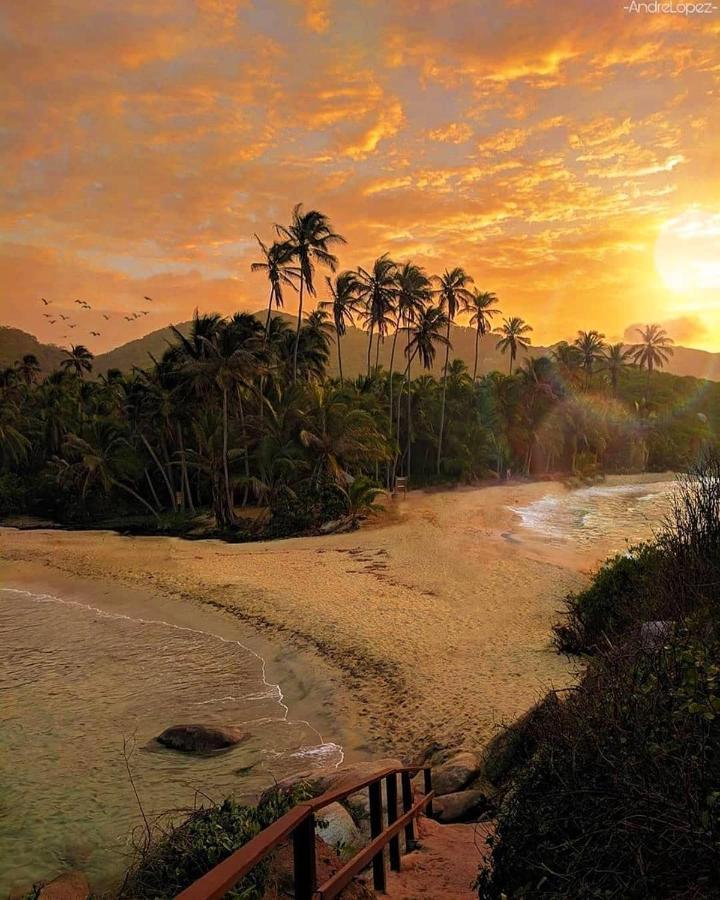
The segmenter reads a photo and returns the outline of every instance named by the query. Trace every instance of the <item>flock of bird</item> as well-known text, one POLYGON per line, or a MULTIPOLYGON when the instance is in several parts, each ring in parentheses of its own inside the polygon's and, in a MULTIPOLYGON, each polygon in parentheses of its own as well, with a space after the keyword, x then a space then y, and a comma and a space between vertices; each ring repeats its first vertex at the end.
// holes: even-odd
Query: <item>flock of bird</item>
MULTIPOLYGON (((79 322, 72 322, 70 316, 62 313, 50 313, 46 312, 42 315, 49 320, 49 325, 63 324, 67 323, 66 327, 70 330, 78 327, 79 322)), ((149 310, 143 309, 127 314, 122 314, 126 321, 130 322, 140 319, 149 314, 149 310)), ((92 310, 93 308, 87 300, 75 299, 75 304, 79 305, 79 310, 92 310)), ((43 297, 39 301, 46 307, 51 306, 53 302, 43 297)), ((91 330, 87 333, 94 337, 100 337, 102 333, 95 330, 91 330)), ((111 316, 106 313, 102 313, 102 316, 105 321, 111 320, 111 316)), ((153 302, 153 298, 144 295, 143 299, 148 302, 153 302)), ((69 339, 69 334, 63 334, 62 339, 69 339)))

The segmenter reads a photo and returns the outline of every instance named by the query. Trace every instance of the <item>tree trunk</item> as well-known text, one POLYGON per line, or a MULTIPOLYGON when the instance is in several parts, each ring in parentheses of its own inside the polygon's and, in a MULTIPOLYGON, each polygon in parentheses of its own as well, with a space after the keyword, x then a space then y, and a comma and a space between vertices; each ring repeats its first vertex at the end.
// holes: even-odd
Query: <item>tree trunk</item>
POLYGON ((274 287, 271 287, 268 306, 268 309, 265 326, 265 330, 263 343, 263 347, 265 346, 268 337, 271 318, 273 300, 275 291, 274 287))
POLYGON ((299 295, 299 305, 296 332, 296 336, 293 357, 293 383, 295 383, 297 379, 297 365, 299 342, 300 331, 302 324, 302 317, 304 290, 304 278, 301 273, 299 295))
POLYGON ((441 405, 441 410, 440 427, 438 437, 438 443, 436 469, 436 473, 440 475, 445 414, 447 383, 447 375, 449 359, 449 342, 451 321, 448 316, 448 321, 446 337, 448 342, 446 347, 444 367, 443 386, 441 405))
POLYGON ((389 400, 390 422, 390 434, 392 434, 393 414, 393 379, 394 359, 396 344, 400 323, 399 321, 393 337, 391 350, 389 378, 389 400))
POLYGON ((225 483, 225 490, 228 509, 228 520, 227 524, 233 524, 234 520, 234 514, 232 493, 229 474, 228 453, 228 394, 227 387, 223 386, 223 468, 225 483))
POLYGON ((160 509, 161 508, 161 504, 158 497, 153 482, 146 467, 145 472, 146 479, 150 488, 150 491, 152 495, 157 508, 160 509))
POLYGON ((479 346, 480 328, 476 329, 475 344, 475 355, 474 362, 473 381, 475 381, 477 377, 479 346))
POLYGON ((184 488, 184 492, 187 496, 188 505, 192 515, 195 515, 196 511, 194 505, 189 481, 186 455, 181 424, 178 421, 177 426, 178 443, 180 451, 181 467, 181 481, 184 488))
POLYGON ((250 470, 248 448, 248 441, 242 396, 240 385, 238 383, 237 390, 239 415, 241 428, 241 433, 245 452, 244 463, 244 467, 246 482, 243 494, 242 507, 247 506, 249 488, 250 470))
POLYGON ((369 332, 369 336, 367 356, 367 377, 370 378, 371 368, 371 356, 372 346, 373 332, 374 326, 371 321, 369 332))
POLYGON ((112 484, 118 488, 127 492, 142 504, 145 508, 149 510, 155 518, 159 521, 159 513, 140 495, 127 485, 113 479, 112 484))
POLYGON ((157 466, 160 471, 167 488, 171 503, 171 508, 176 511, 176 505, 174 491, 163 466, 159 459, 144 435, 140 432, 140 437, 157 466))
POLYGON ((338 362, 340 382, 341 382, 341 388, 344 384, 342 365, 341 346, 341 337, 340 332, 336 323, 336 339, 338 355, 338 362))
POLYGON ((376 341, 376 351, 375 368, 376 374, 379 370, 379 356, 381 341, 381 337, 384 344, 384 338, 379 331, 376 341))

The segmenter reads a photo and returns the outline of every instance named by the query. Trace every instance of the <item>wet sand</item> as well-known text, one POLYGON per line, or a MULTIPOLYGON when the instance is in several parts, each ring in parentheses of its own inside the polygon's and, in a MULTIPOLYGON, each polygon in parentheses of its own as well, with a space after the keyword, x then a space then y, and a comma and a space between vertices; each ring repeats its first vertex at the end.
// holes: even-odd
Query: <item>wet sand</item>
POLYGON ((0 576, 7 583, 63 580, 77 591, 104 589, 106 603, 161 606, 170 621, 198 622, 198 616, 212 616, 216 633, 240 638, 267 659, 270 677, 282 684, 295 715, 302 714, 330 740, 344 743, 351 757, 386 751, 404 753, 432 739, 446 744, 478 746, 490 737, 498 725, 519 715, 548 690, 570 686, 576 674, 572 663, 552 651, 549 631, 566 593, 584 586, 593 568, 618 544, 617 534, 584 547, 559 547, 521 525, 511 508, 568 491, 560 484, 543 482, 413 493, 393 503, 382 520, 351 534, 238 545, 214 541, 190 542, 172 538, 124 537, 105 532, 24 531, 0 529, 0 576))

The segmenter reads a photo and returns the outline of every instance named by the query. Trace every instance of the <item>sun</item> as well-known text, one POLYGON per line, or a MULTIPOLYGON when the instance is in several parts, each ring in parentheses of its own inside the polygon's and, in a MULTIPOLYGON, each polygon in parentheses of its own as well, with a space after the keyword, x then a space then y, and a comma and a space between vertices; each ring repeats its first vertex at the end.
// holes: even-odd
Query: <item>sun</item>
POLYGON ((698 208, 692 208, 668 221, 662 226, 655 245, 655 266, 665 285, 673 291, 685 294, 720 289, 720 213, 698 208))

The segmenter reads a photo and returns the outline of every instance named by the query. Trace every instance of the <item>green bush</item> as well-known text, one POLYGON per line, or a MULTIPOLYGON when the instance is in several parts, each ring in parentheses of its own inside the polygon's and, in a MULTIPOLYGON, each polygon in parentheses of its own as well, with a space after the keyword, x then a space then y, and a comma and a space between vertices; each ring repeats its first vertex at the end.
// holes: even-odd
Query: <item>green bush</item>
MULTIPOLYGON (((287 812, 294 806, 309 796, 304 786, 299 785, 289 792, 272 791, 265 794, 257 806, 241 805, 230 799, 217 806, 196 810, 181 824, 158 831, 138 849, 138 860, 129 871, 119 896, 136 900, 164 900, 175 896, 287 812)), ((229 900, 258 900, 262 897, 271 862, 270 855, 252 870, 249 875, 224 896, 229 900)))
POLYGON ((0 473, 0 517, 22 514, 26 507, 26 492, 25 487, 21 478, 12 472, 0 473))
POLYGON ((562 651, 572 653, 593 653, 615 635, 626 630, 635 621, 643 619, 652 603, 652 592, 657 580, 658 567, 662 565, 663 556, 658 547, 650 544, 643 544, 630 549, 628 553, 616 556, 603 564, 589 587, 580 593, 568 595, 565 600, 566 608, 563 620, 554 627, 555 644, 562 651))

